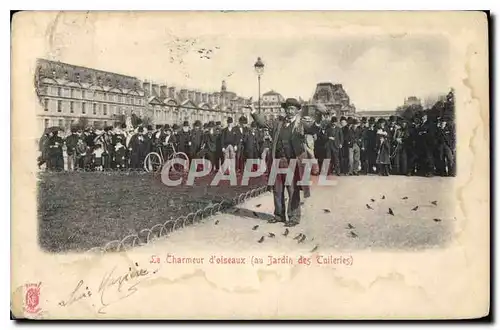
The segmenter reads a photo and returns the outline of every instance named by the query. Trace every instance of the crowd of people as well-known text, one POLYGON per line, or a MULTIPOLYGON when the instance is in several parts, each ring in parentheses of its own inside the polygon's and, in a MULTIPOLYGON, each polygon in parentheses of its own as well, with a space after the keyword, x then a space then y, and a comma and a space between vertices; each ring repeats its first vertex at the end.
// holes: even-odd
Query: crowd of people
MULTIPOLYGON (((46 163, 46 169, 54 171, 82 169, 100 171, 108 169, 143 169, 145 157, 151 152, 160 152, 166 160, 172 152, 184 152, 190 159, 199 158, 208 159, 212 164, 212 170, 217 172, 226 157, 236 159, 236 170, 242 172, 246 159, 264 158, 273 145, 273 138, 267 129, 258 127, 254 121, 248 125, 248 119, 242 115, 237 124, 233 122, 233 118, 228 118, 226 125, 212 121, 203 124, 198 120, 191 125, 186 120, 180 125, 168 125, 155 129, 149 126, 128 129, 125 124, 114 127, 106 127, 102 130, 89 127, 83 129, 75 127, 71 128, 71 133, 63 138, 59 129, 48 129, 39 141, 40 156, 38 160, 39 167, 46 163)), ((307 137, 304 143, 318 161, 320 169, 325 159, 330 159, 329 174, 344 175, 365 175, 369 174, 390 175, 454 176, 456 160, 455 145, 455 131, 452 123, 446 118, 428 119, 426 112, 420 112, 411 120, 393 116, 387 119, 324 116, 319 123, 320 127, 317 134, 307 137)))

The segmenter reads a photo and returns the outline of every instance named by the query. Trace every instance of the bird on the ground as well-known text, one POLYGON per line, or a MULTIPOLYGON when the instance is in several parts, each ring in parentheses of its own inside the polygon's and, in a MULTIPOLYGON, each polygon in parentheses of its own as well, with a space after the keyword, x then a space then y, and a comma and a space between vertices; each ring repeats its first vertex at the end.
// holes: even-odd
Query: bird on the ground
POLYGON ((350 232, 350 237, 357 238, 355 237, 359 237, 358 236, 355 232, 351 231, 350 232))
POLYGON ((366 207, 369 209, 374 209, 368 204, 366 204, 366 207))
POLYGON ((319 245, 317 245, 310 251, 311 253, 316 251, 318 249, 319 245))
POLYGON ((218 225, 219 224, 219 220, 216 220, 215 223, 215 225, 218 225))
POLYGON ((437 201, 432 201, 431 204, 435 205, 436 207, 437 205, 437 201))
POLYGON ((420 207, 418 206, 414 206, 416 207, 412 208, 412 211, 418 211, 416 210, 420 207))
POLYGON ((302 236, 298 241, 298 243, 302 243, 306 238, 306 235, 302 235, 302 236))
POLYGON ((253 210, 253 214, 255 217, 259 217, 258 213, 254 211, 253 210))
POLYGON ((329 213, 332 212, 328 209, 324 209, 322 210, 326 213, 329 213))
POLYGON ((384 194, 381 198, 381 199, 385 199, 385 195, 384 194))
POLYGON ((261 205, 262 204, 257 204, 256 206, 258 209, 261 205))
POLYGON ((438 222, 442 221, 442 220, 438 218, 436 218, 432 219, 436 222, 438 222))
POLYGON ((273 233, 269 233, 269 235, 267 235, 271 238, 274 238, 275 236, 275 234, 273 233))
POLYGON ((371 202, 375 202, 375 199, 372 198, 371 200, 370 198, 371 202))
POLYGON ((404 197, 401 199, 405 200, 409 198, 408 197, 404 197))
POLYGON ((258 243, 262 243, 264 240, 264 236, 262 236, 258 241, 258 243))
POLYGON ((295 237, 292 239, 296 240, 302 237, 302 235, 304 234, 300 233, 295 237))
POLYGON ((395 216, 394 215, 393 210, 390 208, 389 207, 388 214, 395 216))
POLYGON ((348 223, 347 228, 350 229, 354 229, 355 228, 352 224, 348 223))
POLYGON ((282 235, 286 237, 286 235, 287 237, 289 233, 289 229, 287 227, 285 231, 282 235))
POLYGON ((257 230, 259 226, 260 225, 254 225, 256 226, 252 227, 252 230, 257 230))

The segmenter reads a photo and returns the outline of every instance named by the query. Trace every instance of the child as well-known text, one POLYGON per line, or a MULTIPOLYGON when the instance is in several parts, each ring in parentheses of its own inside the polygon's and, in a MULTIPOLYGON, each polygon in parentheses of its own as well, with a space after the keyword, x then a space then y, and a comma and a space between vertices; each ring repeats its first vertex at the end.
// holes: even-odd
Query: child
POLYGON ((96 170, 98 171, 102 171, 103 169, 103 159, 102 159, 104 151, 101 144, 96 144, 96 147, 93 153, 94 159, 94 165, 96 170))
POLYGON ((85 168, 85 157, 87 153, 87 146, 83 139, 79 138, 81 139, 78 139, 77 144, 75 149, 76 157, 76 163, 78 168, 85 168))
POLYGON ((389 176, 390 164, 390 146, 387 137, 388 133, 380 128, 377 132, 378 139, 379 138, 377 146, 377 156, 376 161, 379 171, 379 175, 389 176))
POLYGON ((124 169, 125 167, 125 163, 126 149, 124 145, 122 144, 121 140, 117 140, 115 147, 115 159, 116 167, 119 169, 124 169))

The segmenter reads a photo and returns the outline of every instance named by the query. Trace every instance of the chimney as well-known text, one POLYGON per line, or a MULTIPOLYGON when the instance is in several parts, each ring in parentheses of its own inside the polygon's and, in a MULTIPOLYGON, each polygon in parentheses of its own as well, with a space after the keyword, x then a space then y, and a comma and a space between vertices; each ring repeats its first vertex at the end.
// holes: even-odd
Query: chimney
POLYGON ((221 93, 215 93, 214 96, 214 103, 216 104, 220 104, 220 99, 221 101, 220 94, 221 93))
POLYGON ((169 91, 168 95, 170 98, 175 99, 176 97, 176 88, 172 86, 173 87, 169 87, 168 89, 168 93, 169 91))
POLYGON ((168 89, 166 85, 161 85, 160 88, 160 96, 163 97, 168 97, 168 89))
POLYGON ((151 94, 151 86, 150 82, 146 81, 144 81, 143 84, 143 88, 146 94, 149 95, 151 94))
POLYGON ((207 93, 203 93, 201 94, 202 100, 202 102, 207 103, 209 102, 208 98, 208 94, 207 93))
POLYGON ((194 96, 195 96, 195 92, 191 90, 188 91, 188 96, 189 100, 193 102, 195 101, 194 96))
POLYGON ((188 99, 188 93, 187 89, 181 89, 180 93, 181 101, 184 101, 188 99))
POLYGON ((195 95, 196 104, 200 104, 202 102, 202 98, 201 94, 203 93, 200 92, 196 92, 195 95))
POLYGON ((159 85, 157 84, 152 84, 152 96, 160 96, 159 85))

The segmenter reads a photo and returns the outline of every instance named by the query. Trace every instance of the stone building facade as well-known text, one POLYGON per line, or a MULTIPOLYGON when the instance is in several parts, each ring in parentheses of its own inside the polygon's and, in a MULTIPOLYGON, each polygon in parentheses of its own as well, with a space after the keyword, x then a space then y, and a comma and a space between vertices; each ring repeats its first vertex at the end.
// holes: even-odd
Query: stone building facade
POLYGON ((317 84, 314 94, 310 102, 313 105, 318 104, 322 104, 326 107, 330 114, 338 117, 343 116, 352 116, 355 114, 356 110, 355 106, 350 103, 350 98, 347 93, 343 88, 342 84, 335 84, 328 82, 322 82, 317 84))
POLYGON ((135 114, 142 119, 149 118, 149 122, 154 126, 179 124, 186 120, 192 125, 196 119, 206 123, 211 120, 225 122, 228 117, 232 117, 236 123, 240 116, 245 116, 251 121, 249 110, 243 107, 250 101, 229 90, 223 80, 219 91, 209 92, 180 88, 162 83, 157 83, 149 81, 142 81, 134 77, 60 62, 38 59, 35 76, 35 87, 40 103, 36 111, 38 126, 41 133, 46 127, 57 126, 67 130, 70 126, 84 123, 89 126, 100 127, 117 124, 125 118, 135 114))

